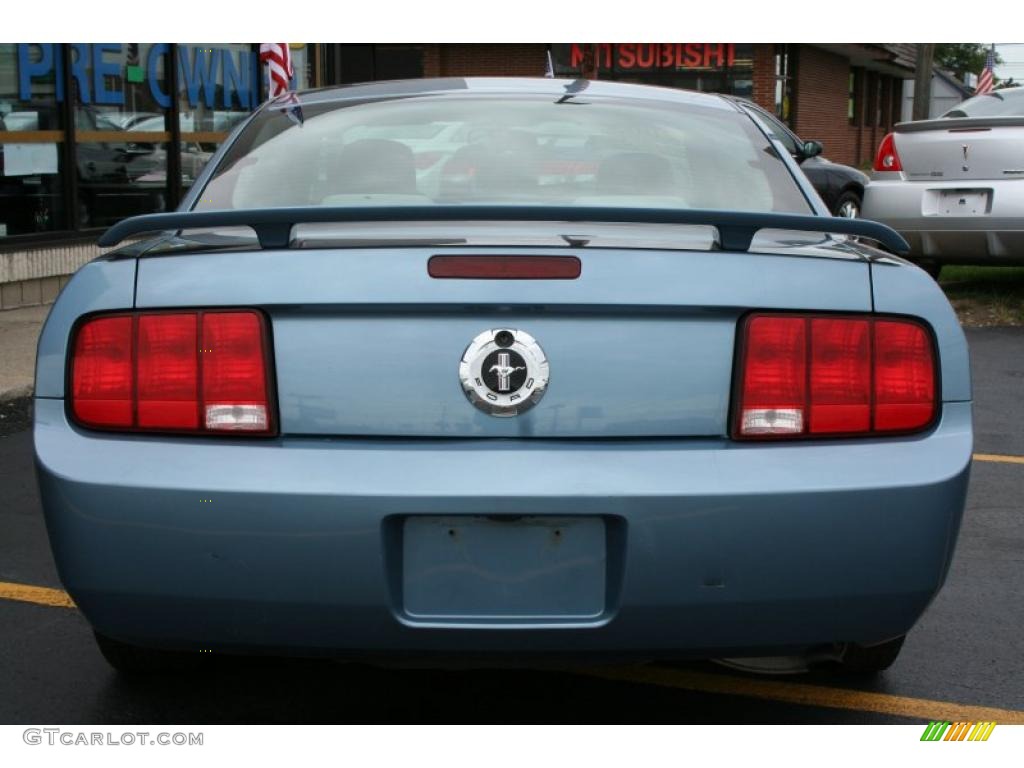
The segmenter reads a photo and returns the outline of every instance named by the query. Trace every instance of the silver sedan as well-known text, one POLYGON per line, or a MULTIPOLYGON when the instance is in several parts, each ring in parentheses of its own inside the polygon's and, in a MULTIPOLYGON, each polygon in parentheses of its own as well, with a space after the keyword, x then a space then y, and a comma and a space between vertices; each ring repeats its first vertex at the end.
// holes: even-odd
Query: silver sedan
POLYGON ((872 179, 865 192, 863 216, 886 223, 901 233, 911 245, 911 258, 936 275, 943 264, 1024 264, 1024 87, 1003 89, 971 98, 937 119, 899 124, 882 142, 874 163, 872 179))

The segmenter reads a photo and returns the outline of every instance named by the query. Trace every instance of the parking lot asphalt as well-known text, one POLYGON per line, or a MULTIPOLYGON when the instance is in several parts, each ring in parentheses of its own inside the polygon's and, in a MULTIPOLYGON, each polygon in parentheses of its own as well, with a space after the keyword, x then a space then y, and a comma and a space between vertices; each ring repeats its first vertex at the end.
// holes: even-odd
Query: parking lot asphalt
POLYGON ((87 623, 75 609, 61 606, 61 592, 34 592, 31 587, 61 588, 50 553, 33 474, 30 430, 21 430, 0 438, 0 723, 147 723, 505 722, 536 723, 616 722, 703 723, 900 723, 966 719, 1024 722, 1024 524, 1021 499, 1024 487, 1024 443, 1024 328, 968 329, 973 364, 976 453, 967 508, 952 569, 944 589, 909 636, 899 659, 887 673, 871 679, 841 677, 825 672, 783 677, 750 676, 703 662, 568 670, 395 670, 318 661, 228 661, 196 676, 129 681, 116 676, 96 650, 87 623))

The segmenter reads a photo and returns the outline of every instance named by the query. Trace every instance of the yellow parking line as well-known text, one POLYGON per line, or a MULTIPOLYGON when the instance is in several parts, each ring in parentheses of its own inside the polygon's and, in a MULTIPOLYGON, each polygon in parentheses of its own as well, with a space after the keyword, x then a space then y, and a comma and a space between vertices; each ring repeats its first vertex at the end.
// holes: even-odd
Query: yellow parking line
POLYGON ((988 462, 1024 464, 1024 457, 1020 456, 989 454, 982 454, 978 453, 973 455, 973 459, 977 461, 988 462))
POLYGON ((777 701, 799 705, 871 712, 921 720, 977 721, 994 721, 1000 724, 1024 724, 1024 711, 1002 709, 907 697, 895 695, 772 680, 758 679, 653 666, 595 668, 584 671, 586 675, 613 681, 639 683, 699 692, 739 696, 777 701))
POLYGON ((75 604, 67 593, 62 590, 14 583, 0 582, 0 599, 20 601, 56 607, 74 608, 75 604))

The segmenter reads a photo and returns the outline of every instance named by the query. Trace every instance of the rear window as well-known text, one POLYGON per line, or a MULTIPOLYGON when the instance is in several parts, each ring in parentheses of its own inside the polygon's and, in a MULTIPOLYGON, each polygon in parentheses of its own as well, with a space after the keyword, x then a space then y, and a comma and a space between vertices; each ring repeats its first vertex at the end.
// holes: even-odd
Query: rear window
POLYGON ((256 115, 222 160, 194 207, 199 210, 295 206, 481 204, 590 205, 809 213, 810 206, 774 148, 746 115, 726 107, 580 96, 558 100, 543 96, 470 96, 459 94, 370 101, 349 101, 266 110, 256 115))
POLYGON ((942 116, 948 118, 1014 116, 1024 116, 1024 87, 1002 89, 968 99, 942 116))

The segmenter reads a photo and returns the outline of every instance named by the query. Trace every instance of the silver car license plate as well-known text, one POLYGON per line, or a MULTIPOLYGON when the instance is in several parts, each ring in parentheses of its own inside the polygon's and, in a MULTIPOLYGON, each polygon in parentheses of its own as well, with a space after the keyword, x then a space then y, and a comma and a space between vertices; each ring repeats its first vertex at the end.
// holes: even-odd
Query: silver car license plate
POLYGON ((985 189, 947 189, 937 191, 936 211, 939 215, 948 216, 980 216, 987 215, 991 209, 991 190, 985 189))

